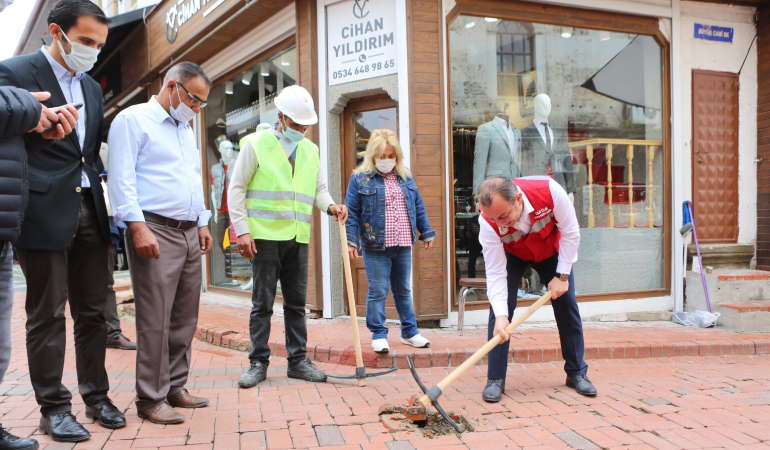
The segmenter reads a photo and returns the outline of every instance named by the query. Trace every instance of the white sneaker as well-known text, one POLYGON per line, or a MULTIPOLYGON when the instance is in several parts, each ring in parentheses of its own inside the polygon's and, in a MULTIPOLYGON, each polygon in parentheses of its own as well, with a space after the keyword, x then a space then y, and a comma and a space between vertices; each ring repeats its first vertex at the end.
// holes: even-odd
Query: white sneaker
POLYGON ((389 347, 388 340, 386 339, 373 339, 372 342, 372 347, 375 353, 388 353, 389 351, 389 347))
POLYGON ((408 339, 401 338, 401 342, 405 344, 413 346, 417 348, 424 348, 429 347, 430 341, 423 337, 419 334, 418 334, 408 339))

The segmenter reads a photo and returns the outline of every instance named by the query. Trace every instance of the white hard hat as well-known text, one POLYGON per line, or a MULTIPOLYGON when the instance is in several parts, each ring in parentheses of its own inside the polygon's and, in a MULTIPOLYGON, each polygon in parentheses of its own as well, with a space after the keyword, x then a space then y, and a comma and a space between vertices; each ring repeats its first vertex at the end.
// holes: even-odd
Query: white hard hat
POLYGON ((271 124, 267 123, 261 123, 256 127, 256 131, 267 130, 272 129, 273 127, 271 124))
POLYGON ((302 125, 314 125, 319 121, 314 106, 314 102, 308 91, 300 86, 293 85, 284 88, 275 99, 274 102, 279 111, 290 118, 296 123, 302 125))

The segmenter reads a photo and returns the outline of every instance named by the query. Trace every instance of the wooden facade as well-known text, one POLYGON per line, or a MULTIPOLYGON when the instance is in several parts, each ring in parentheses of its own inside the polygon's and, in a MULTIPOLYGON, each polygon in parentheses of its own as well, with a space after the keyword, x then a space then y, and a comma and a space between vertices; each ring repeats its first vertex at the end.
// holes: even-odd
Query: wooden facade
POLYGON ((440 319, 447 317, 446 289, 451 275, 447 269, 446 235, 448 226, 446 222, 447 198, 447 183, 445 153, 445 132, 443 108, 444 102, 444 73, 442 24, 443 20, 441 0, 416 0, 407 2, 408 41, 415 44, 409 46, 409 79, 411 167, 425 205, 431 226, 437 233, 432 251, 426 251, 417 246, 413 255, 413 290, 415 310, 418 320, 440 319))
POLYGON ((757 39, 758 67, 757 79, 758 85, 757 123, 757 181, 757 223, 756 256, 757 269, 764 270, 770 270, 770 26, 766 26, 770 19, 770 6, 766 6, 760 10, 758 23, 766 25, 760 29, 757 39))

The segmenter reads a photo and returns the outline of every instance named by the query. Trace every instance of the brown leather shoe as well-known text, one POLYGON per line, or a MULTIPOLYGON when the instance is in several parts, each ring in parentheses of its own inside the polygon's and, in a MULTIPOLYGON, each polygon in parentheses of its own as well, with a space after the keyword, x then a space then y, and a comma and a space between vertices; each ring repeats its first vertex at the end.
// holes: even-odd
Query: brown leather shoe
POLYGON ((162 402, 148 409, 138 411, 138 416, 143 419, 147 419, 156 424, 175 424, 182 423, 185 419, 185 417, 176 411, 166 402, 162 402))
POLYGON ((182 389, 182 390, 172 395, 168 396, 167 400, 171 405, 175 407, 188 408, 197 408, 206 406, 209 404, 209 400, 205 398, 201 397, 197 397, 190 394, 188 392, 186 389, 182 389))
POLYGON ((137 350, 137 345, 129 340, 129 339, 122 334, 118 334, 120 335, 115 339, 108 338, 106 344, 106 348, 112 348, 124 350, 137 350))

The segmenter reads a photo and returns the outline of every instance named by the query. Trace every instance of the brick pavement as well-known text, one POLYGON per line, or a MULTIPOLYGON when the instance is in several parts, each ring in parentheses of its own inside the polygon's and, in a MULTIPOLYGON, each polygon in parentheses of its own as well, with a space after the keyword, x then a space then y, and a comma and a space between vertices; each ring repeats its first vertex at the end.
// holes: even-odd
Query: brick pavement
MULTIPOLYGON (((719 329, 701 329, 674 324, 670 322, 627 322, 623 323, 585 322, 584 329, 586 348, 586 359, 619 359, 678 356, 746 355, 770 353, 770 334, 739 334, 719 329)), ((456 329, 420 329, 421 334, 433 342, 430 349, 415 349, 400 342, 398 325, 390 325, 389 341, 391 350, 387 355, 375 354, 370 345, 371 335, 364 323, 359 323, 363 354, 366 367, 407 367, 405 356, 414 356, 417 367, 438 367, 457 366, 487 341, 487 330, 474 327, 466 328, 462 338, 456 329)), ((197 337, 216 345, 244 351, 249 349, 248 328, 250 299, 234 298, 208 293, 202 296, 197 337)), ((308 356, 315 361, 355 365, 349 319, 308 319, 308 356)), ((561 360, 561 348, 554 324, 532 324, 524 323, 513 336, 509 361, 520 363, 535 363, 561 360)), ((276 306, 271 324, 270 345, 274 355, 285 356, 284 332, 280 306, 276 306)))
MULTIPOLYGON (((511 364, 505 397, 500 404, 486 404, 479 398, 485 379, 485 366, 476 366, 443 394, 443 406, 467 417, 475 424, 476 432, 430 439, 405 431, 390 434, 379 421, 376 410, 383 402, 401 404, 417 389, 407 370, 370 380, 365 388, 343 381, 314 384, 285 378, 286 360, 273 357, 267 381, 252 390, 238 390, 235 381, 247 363, 244 353, 195 340, 189 389, 195 394, 211 398, 211 406, 196 410, 179 410, 189 418, 182 425, 160 426, 138 419, 132 400, 134 396, 134 353, 108 349, 107 366, 115 405, 127 411, 128 426, 111 432, 85 420, 80 398, 75 396, 74 412, 87 423, 93 439, 79 444, 55 444, 36 431, 39 417, 29 381, 24 348, 23 293, 16 298, 13 328, 14 355, 6 382, 0 386, 0 422, 20 436, 34 435, 46 450, 72 449, 125 449, 129 448, 209 450, 307 448, 376 450, 521 448, 526 449, 682 449, 721 448, 770 449, 770 355, 682 356, 651 358, 599 359, 589 361, 589 375, 600 392, 596 398, 588 399, 563 386, 564 375, 557 362, 511 364)), ((74 391, 76 381, 70 322, 64 382, 74 391)), ((418 369, 427 384, 434 384, 448 372, 443 368, 418 369)), ((349 366, 318 364, 326 371, 338 373, 351 370, 349 366)), ((125 323, 126 333, 133 338, 134 326, 125 323)), ((664 328, 656 337, 664 342, 668 335, 664 328)))

